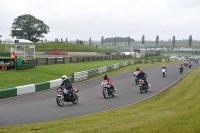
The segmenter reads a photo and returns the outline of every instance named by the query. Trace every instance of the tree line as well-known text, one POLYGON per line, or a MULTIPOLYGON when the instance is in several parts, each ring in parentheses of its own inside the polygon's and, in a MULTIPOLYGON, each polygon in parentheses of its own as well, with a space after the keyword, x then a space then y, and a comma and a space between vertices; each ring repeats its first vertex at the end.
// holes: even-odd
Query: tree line
MULTIPOLYGON (((33 16, 29 14, 24 14, 26 15, 21 15, 14 19, 14 21, 12 24, 11 31, 11 35, 12 37, 16 37, 18 39, 26 39, 33 42, 37 42, 40 41, 41 38, 44 38, 44 34, 46 34, 49 32, 50 28, 41 20, 37 19, 33 16)), ((128 45, 130 45, 130 42, 133 42, 136 41, 132 38, 128 37, 117 37, 105 38, 105 40, 103 36, 101 38, 101 43, 103 48, 105 42, 106 43, 113 43, 113 45, 117 45, 117 42, 127 42, 128 45)), ((192 35, 190 35, 188 41, 189 46, 193 45, 192 44, 192 35)), ((157 47, 159 44, 159 35, 157 35, 155 41, 157 47)), ((142 35, 141 43, 144 44, 145 44, 145 35, 142 35)), ((174 35, 172 38, 172 45, 175 46, 175 41, 176 43, 175 37, 174 35)), ((88 41, 89 43, 89 45, 94 45, 94 42, 92 42, 91 36, 88 41)), ((77 39, 76 42, 78 44, 84 44, 84 42, 80 40, 77 39)), ((68 42, 68 41, 67 37, 64 41, 61 37, 61 41, 60 42, 68 42)), ((59 42, 58 39, 56 37, 55 42, 59 42)), ((2 37, 1 34, 0 37, 2 37)), ((46 38, 45 41, 47 41, 46 38)), ((43 43, 43 40, 42 41, 43 43)))

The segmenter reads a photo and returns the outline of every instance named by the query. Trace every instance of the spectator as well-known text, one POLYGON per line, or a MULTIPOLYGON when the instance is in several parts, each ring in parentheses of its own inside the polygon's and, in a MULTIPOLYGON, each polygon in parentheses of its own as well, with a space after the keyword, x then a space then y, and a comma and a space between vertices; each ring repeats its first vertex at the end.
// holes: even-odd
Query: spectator
POLYGON ((16 60, 17 58, 17 56, 13 51, 10 58, 16 60))

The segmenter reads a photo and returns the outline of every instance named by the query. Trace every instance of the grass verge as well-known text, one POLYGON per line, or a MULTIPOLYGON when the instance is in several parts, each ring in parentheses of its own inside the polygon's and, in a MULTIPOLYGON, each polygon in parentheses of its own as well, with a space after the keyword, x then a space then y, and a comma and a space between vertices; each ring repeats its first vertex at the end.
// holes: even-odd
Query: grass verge
POLYGON ((41 133, 94 133, 130 133, 150 133, 154 132, 171 133, 196 133, 200 132, 200 107, 199 103, 200 99, 199 95, 200 93, 200 89, 196 86, 199 86, 200 82, 200 67, 194 71, 185 76, 180 82, 173 86, 169 89, 154 97, 142 102, 132 105, 125 107, 104 112, 97 113, 86 116, 71 118, 60 120, 41 123, 25 125, 15 126, 1 127, 0 130, 1 133, 13 133, 11 132, 20 133, 32 133, 36 132, 41 133))

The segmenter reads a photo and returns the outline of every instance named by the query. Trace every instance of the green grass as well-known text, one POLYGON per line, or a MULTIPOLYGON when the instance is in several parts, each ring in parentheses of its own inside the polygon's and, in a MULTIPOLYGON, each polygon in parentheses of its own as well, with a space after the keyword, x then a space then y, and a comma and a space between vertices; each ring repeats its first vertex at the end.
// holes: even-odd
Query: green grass
POLYGON ((16 126, 1 127, 0 130, 1 133, 40 133, 104 133, 200 133, 200 105, 199 103, 200 99, 199 95, 200 93, 200 89, 196 86, 199 86, 200 82, 200 68, 197 68, 196 70, 187 75, 178 83, 162 93, 154 97, 139 103, 128 106, 122 108, 110 110, 105 112, 96 113, 86 116, 77 117, 59 120, 41 123, 16 126))
MULTIPOLYGON (((191 47, 188 45, 188 41, 176 41, 175 47, 191 47)), ((169 41, 161 42, 160 40, 159 46, 168 46, 172 47, 172 42, 167 42, 169 41)), ((144 43, 148 46, 155 47, 156 45, 155 41, 147 41, 144 43)), ((191 48, 192 47, 200 47, 200 41, 194 41, 193 40, 191 48)), ((140 45, 141 43, 141 41, 135 41, 137 42, 132 42, 129 44, 133 46, 136 45, 140 45)), ((129 43, 125 42, 118 42, 117 45, 126 45, 129 43)), ((113 44, 111 43, 106 43, 103 45, 107 46, 113 44)), ((99 43, 95 43, 100 46, 102 45, 99 43)))
MULTIPOLYGON (((94 46, 84 45, 69 43, 43 43, 39 44, 41 43, 37 43, 35 44, 36 52, 52 51, 58 51, 73 52, 107 52, 104 49, 100 48, 94 46)), ((0 44, 0 52, 4 52, 5 50, 5 46, 4 44, 0 44)))
MULTIPOLYGON (((72 76, 73 73, 76 72, 87 70, 109 65, 115 64, 121 62, 137 60, 133 58, 127 58, 129 59, 117 60, 107 60, 103 61, 83 62, 78 63, 58 64, 46 65, 40 66, 36 66, 35 68, 19 70, 15 71, 1 71, 0 69, 0 75, 3 75, 3 78, 0 78, 0 82, 1 84, 0 89, 8 88, 18 86, 29 84, 33 84, 35 83, 47 81, 56 79, 61 78, 61 76, 65 74, 68 76, 72 76), (11 83, 12 81, 12 85, 11 83)), ((159 58, 164 56, 156 56, 153 58, 159 58)), ((143 59, 138 59, 138 61, 141 60, 143 59)))

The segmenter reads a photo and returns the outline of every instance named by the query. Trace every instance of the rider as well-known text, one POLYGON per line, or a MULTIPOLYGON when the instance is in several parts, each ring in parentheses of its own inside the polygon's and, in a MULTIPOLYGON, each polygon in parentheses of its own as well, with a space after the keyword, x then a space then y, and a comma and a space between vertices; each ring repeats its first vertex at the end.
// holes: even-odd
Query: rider
POLYGON ((136 78, 138 74, 140 69, 138 68, 140 67, 137 67, 133 75, 134 75, 136 78))
POLYGON ((62 82, 60 86, 64 86, 65 88, 64 93, 67 94, 71 95, 73 98, 72 90, 72 88, 73 90, 72 85, 70 81, 66 75, 63 75, 62 78, 62 82))
POLYGON ((191 65, 192 65, 192 61, 190 60, 188 60, 188 64, 191 65))
POLYGON ((139 73, 137 76, 138 79, 143 79, 147 86, 148 89, 149 87, 149 85, 147 81, 147 75, 148 74, 144 73, 141 69, 139 73))
POLYGON ((136 69, 136 71, 139 71, 140 70, 138 66, 136 69))
POLYGON ((161 69, 161 70, 164 69, 166 70, 166 76, 167 74, 167 69, 165 65, 163 65, 161 69))
POLYGON ((183 68, 182 62, 179 67, 180 69, 184 69, 183 68))
POLYGON ((107 78, 109 77, 105 74, 103 77, 103 81, 106 80, 107 80, 108 84, 112 87, 110 88, 114 90, 112 91, 116 91, 117 90, 113 88, 115 87, 113 86, 110 78, 107 78))

